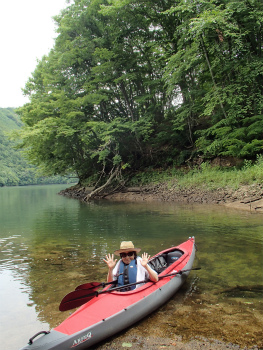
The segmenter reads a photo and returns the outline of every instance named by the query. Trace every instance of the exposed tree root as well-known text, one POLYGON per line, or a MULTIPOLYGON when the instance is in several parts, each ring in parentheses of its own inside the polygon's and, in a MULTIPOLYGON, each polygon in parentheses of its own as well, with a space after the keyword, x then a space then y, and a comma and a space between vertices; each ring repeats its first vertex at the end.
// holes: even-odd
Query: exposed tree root
POLYGON ((107 188, 111 188, 113 182, 116 180, 118 181, 118 185, 113 189, 111 189, 110 193, 114 193, 115 191, 119 191, 121 186, 124 186, 120 184, 121 172, 120 166, 116 168, 111 170, 110 175, 107 181, 101 186, 97 188, 96 188, 90 193, 86 196, 85 196, 83 200, 85 201, 89 201, 91 200, 102 193, 102 198, 106 196, 110 192, 105 193, 105 191, 107 188))

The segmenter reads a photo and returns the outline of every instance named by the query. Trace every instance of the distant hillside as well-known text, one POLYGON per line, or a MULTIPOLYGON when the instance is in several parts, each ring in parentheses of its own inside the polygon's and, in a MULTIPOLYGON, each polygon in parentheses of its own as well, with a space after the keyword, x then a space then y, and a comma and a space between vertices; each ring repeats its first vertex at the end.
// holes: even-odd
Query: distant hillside
POLYGON ((0 127, 1 131, 9 132, 9 131, 20 128, 23 125, 17 114, 15 114, 14 109, 10 108, 0 108, 0 127))
POLYGON ((60 176, 48 177, 38 177, 36 167, 28 163, 22 155, 21 151, 14 148, 14 142, 10 141, 7 134, 14 130, 22 127, 22 123, 19 117, 12 108, 0 108, 0 186, 8 186, 41 184, 54 183, 70 183, 69 179, 60 176))

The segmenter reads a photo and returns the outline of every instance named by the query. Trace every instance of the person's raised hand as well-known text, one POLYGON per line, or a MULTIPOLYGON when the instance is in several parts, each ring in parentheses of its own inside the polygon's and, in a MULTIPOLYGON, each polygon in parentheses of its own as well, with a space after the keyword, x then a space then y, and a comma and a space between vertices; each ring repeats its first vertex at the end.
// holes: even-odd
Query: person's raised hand
POLYGON ((148 263, 150 257, 151 256, 147 254, 149 253, 143 253, 141 257, 142 258, 141 263, 141 264, 144 268, 148 263))
POLYGON ((113 270, 114 266, 115 267, 117 260, 118 259, 114 259, 114 254, 110 255, 112 254, 109 254, 104 257, 106 258, 102 260, 107 264, 109 269, 112 270, 113 270))

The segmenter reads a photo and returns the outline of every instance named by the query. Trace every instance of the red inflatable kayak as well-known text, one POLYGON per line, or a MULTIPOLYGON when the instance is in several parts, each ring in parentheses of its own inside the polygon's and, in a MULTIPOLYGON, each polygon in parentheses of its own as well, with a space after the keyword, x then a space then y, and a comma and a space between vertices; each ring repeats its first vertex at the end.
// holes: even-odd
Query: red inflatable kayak
POLYGON ((58 326, 49 332, 42 332, 31 338, 28 345, 22 348, 22 350, 63 350, 75 348, 80 349, 86 349, 108 337, 128 327, 149 314, 158 308, 172 297, 185 281, 192 268, 195 256, 195 241, 193 236, 185 242, 176 247, 173 247, 162 251, 150 259, 149 265, 157 271, 159 275, 159 282, 147 282, 134 290, 122 292, 108 286, 82 306, 58 326), (41 337, 38 336, 43 333, 41 337))

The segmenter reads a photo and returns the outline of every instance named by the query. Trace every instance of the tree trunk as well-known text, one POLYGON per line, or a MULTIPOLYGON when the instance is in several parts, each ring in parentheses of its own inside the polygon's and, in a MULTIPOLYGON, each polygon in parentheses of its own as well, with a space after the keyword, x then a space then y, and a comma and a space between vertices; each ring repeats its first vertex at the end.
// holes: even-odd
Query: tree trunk
MULTIPOLYGON (((217 91, 217 86, 215 80, 212 70, 212 69, 209 59, 207 51, 204 43, 203 36, 204 35, 199 36, 201 37, 201 42, 202 46, 205 56, 208 66, 209 70, 212 80, 214 86, 217 91)), ((225 118, 227 118, 227 116, 222 102, 220 98, 220 106, 222 111, 225 118)))
POLYGON ((107 181, 101 186, 97 188, 87 195, 84 199, 84 201, 89 201, 101 192, 111 184, 115 177, 116 179, 117 177, 120 172, 120 168, 118 167, 114 170, 113 171, 114 167, 111 171, 111 174, 107 181))

